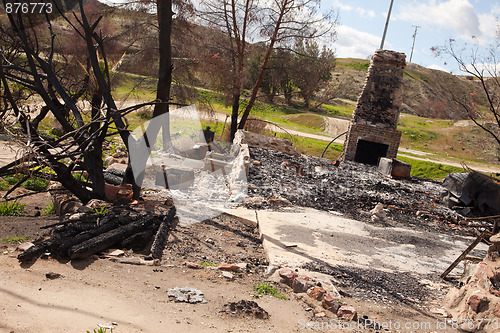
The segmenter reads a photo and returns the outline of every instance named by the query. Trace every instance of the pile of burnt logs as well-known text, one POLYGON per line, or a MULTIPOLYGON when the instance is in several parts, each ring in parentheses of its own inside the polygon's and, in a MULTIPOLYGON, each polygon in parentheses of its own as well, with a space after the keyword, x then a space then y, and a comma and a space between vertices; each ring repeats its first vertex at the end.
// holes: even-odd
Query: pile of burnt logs
POLYGON ((82 214, 75 218, 44 227, 52 229, 50 237, 46 237, 34 242, 35 245, 25 251, 18 256, 19 261, 26 262, 35 260, 45 253, 50 253, 50 256, 59 259, 82 259, 111 248, 131 249, 135 251, 148 251, 154 259, 160 259, 169 233, 178 224, 175 206, 170 207, 165 215, 157 215, 144 212, 137 212, 126 206, 120 207, 110 207, 103 215, 96 212, 82 214))

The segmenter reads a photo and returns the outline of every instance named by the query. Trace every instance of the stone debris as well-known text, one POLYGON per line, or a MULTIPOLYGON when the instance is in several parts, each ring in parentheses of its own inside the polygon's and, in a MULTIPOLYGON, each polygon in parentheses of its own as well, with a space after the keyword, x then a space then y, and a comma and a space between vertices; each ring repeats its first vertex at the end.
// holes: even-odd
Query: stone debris
POLYGON ((332 296, 327 294, 322 301, 321 305, 326 309, 336 314, 340 306, 340 300, 338 299, 333 298, 332 296))
POLYGON ((296 149, 294 148, 292 143, 290 140, 277 137, 270 136, 254 133, 242 130, 238 130, 235 135, 234 144, 246 144, 250 147, 256 147, 269 149, 271 150, 284 152, 288 154, 296 155, 300 155, 296 149))
POLYGON ((240 271, 244 272, 248 270, 248 263, 237 263, 236 266, 238 267, 238 271, 240 271))
POLYGON ((471 275, 464 277, 465 284, 460 288, 455 288, 450 291, 446 298, 444 310, 454 318, 469 321, 474 324, 473 327, 478 328, 481 323, 490 320, 497 320, 500 316, 500 233, 489 238, 492 244, 489 248, 485 259, 480 262, 471 273, 471 275))
POLYGON ((34 246, 36 246, 31 242, 24 242, 22 243, 17 246, 17 250, 22 252, 27 250, 34 246))
POLYGON ((193 269, 202 269, 203 267, 202 265, 195 263, 186 261, 184 264, 186 265, 186 267, 193 269))
POLYGON ((234 274, 230 272, 226 271, 223 271, 222 274, 223 277, 229 280, 233 280, 234 278, 234 274))
POLYGON ((387 218, 387 216, 384 205, 380 203, 379 203, 369 212, 371 215, 371 219, 373 222, 377 222, 379 223, 385 221, 387 218))
POLYGON ((51 280, 59 278, 63 275, 62 274, 53 272, 50 272, 45 274, 46 278, 51 280))
POLYGON ((269 315, 267 311, 266 311, 261 307, 254 301, 241 300, 237 302, 231 302, 224 305, 224 310, 221 311, 228 313, 239 316, 250 316, 259 319, 269 319, 269 315))
POLYGON ((269 265, 266 269, 264 274, 266 275, 264 276, 270 276, 272 275, 278 270, 279 266, 275 265, 269 265))
POLYGON ((281 268, 278 272, 279 275, 282 279, 284 283, 291 287, 292 287, 293 283, 293 282, 298 275, 297 273, 290 269, 286 268, 281 268))
POLYGON ((196 288, 186 287, 176 287, 174 288, 168 289, 167 293, 168 297, 174 298, 175 302, 200 303, 208 303, 204 298, 204 293, 200 290, 196 288))

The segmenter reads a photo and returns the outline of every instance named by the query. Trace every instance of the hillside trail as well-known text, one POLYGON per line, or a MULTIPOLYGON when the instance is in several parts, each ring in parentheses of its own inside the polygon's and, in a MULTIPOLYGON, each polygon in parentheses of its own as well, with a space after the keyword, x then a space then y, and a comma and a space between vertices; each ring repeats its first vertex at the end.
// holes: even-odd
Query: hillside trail
MULTIPOLYGON (((309 133, 293 129, 283 128, 278 124, 274 125, 268 125, 269 129, 275 132, 288 134, 294 136, 324 141, 326 146, 335 136, 347 131, 350 122, 349 120, 332 116, 323 116, 325 124, 324 134, 319 134, 309 133)), ((426 152, 400 147, 398 151, 398 155, 403 157, 456 167, 462 167, 462 161, 455 159, 449 159, 438 156, 432 153, 426 152)), ((11 142, 0 140, 0 166, 4 165, 12 161, 16 156, 16 152, 11 142)), ((475 170, 486 173, 500 173, 500 165, 496 165, 473 162, 467 162, 466 165, 475 170)), ((229 124, 230 116, 224 113, 212 112, 199 112, 199 119, 210 120, 229 124)), ((117 103, 119 108, 126 108, 143 102, 145 101, 131 99, 117 103)), ((333 142, 340 144, 344 144, 345 134, 333 142)))

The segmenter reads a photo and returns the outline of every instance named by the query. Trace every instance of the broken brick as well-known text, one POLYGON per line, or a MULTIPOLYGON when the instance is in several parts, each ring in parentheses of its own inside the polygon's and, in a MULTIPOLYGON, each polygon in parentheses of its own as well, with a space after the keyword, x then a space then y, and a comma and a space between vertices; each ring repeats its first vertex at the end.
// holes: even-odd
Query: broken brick
POLYGON ((333 298, 331 295, 327 294, 326 294, 323 299, 322 304, 323 308, 324 308, 332 312, 337 313, 340 306, 339 302, 338 300, 333 298))
POLYGON ((225 263, 221 263, 217 268, 220 270, 227 271, 236 271, 240 268, 237 265, 225 263))
POLYGON ((285 283, 291 287, 292 287, 294 279, 298 276, 298 274, 292 270, 287 268, 283 268, 278 271, 279 276, 283 279, 284 283, 285 283))
POLYGON ((337 316, 342 319, 348 320, 349 321, 353 320, 357 320, 357 311, 354 307, 350 306, 342 306, 338 309, 337 314, 337 316))
POLYGON ((203 267, 202 265, 195 263, 186 261, 184 264, 186 265, 186 267, 193 269, 202 269, 203 267))
POLYGON ((317 286, 315 286, 307 290, 307 295, 312 298, 316 300, 321 301, 326 293, 326 291, 324 288, 317 286))
POLYGON ((314 286, 314 282, 310 281, 307 277, 303 276, 298 276, 293 280, 292 287, 294 292, 297 293, 306 293, 308 289, 314 286))
POLYGON ((497 304, 495 308, 493 313, 496 317, 500 317, 500 303, 497 303, 497 304))
POLYGON ((477 313, 481 312, 487 309, 489 302, 488 298, 487 297, 483 297, 481 298, 477 295, 473 295, 469 298, 468 303, 469 305, 472 310, 477 313))

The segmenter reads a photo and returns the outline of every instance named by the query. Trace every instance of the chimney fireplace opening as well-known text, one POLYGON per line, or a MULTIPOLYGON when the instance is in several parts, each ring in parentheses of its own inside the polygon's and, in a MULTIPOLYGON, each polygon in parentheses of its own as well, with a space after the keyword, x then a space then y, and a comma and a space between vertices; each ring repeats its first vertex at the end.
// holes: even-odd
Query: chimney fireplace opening
POLYGON ((390 145, 359 139, 357 143, 355 156, 354 161, 356 162, 373 165, 378 165, 379 159, 382 157, 386 157, 390 145))

